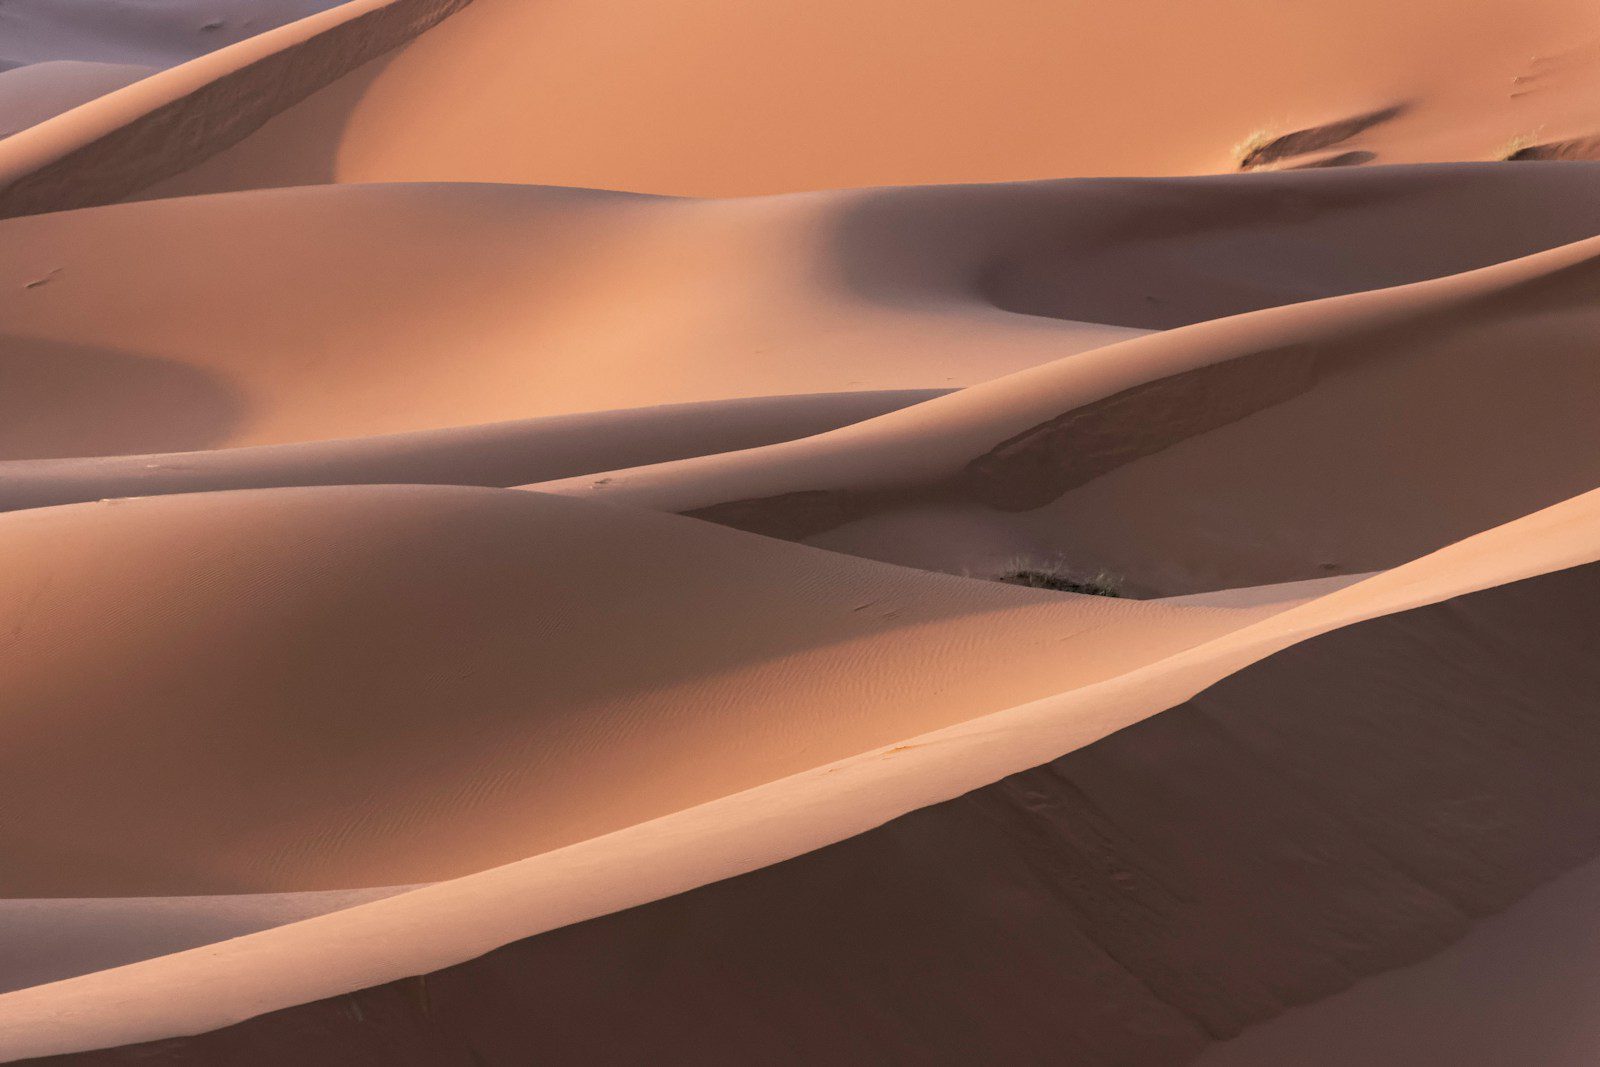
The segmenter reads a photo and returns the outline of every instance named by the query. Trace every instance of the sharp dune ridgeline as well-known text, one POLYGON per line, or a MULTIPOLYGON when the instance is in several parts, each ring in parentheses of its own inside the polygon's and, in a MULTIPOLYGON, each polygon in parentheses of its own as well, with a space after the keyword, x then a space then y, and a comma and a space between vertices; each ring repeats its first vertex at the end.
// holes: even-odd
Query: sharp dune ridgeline
POLYGON ((0 17, 0 1063, 203 1065, 847 1064, 1198 1067, 1584 1067, 1595 1062, 1600 651, 1600 24, 1579 0, 1129 3, 521 0, 11 0, 0 17))

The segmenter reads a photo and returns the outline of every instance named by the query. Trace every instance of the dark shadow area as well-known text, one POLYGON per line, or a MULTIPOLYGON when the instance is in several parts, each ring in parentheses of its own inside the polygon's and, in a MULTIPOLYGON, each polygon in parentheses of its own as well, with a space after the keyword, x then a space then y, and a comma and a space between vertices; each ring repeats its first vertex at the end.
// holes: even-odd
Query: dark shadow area
POLYGON ((0 335, 0 460, 101 456, 209 448, 224 440, 243 416, 243 400, 227 383, 201 370, 159 358, 104 349, 0 335))
POLYGON ((1361 165, 1369 163, 1377 158, 1375 153, 1368 151, 1348 151, 1291 166, 1285 169, 1298 170, 1319 169, 1361 165))
POLYGON ((248 137, 275 116, 372 59, 378 58, 465 6, 471 0, 394 0, 302 42, 257 60, 90 142, 39 168, 0 190, 0 218, 113 203, 194 166, 248 137))
POLYGON ((1600 187, 1594 162, 1543 168, 1510 168, 1487 163, 1374 167, 1343 166, 1180 178, 1091 179, 884 190, 859 194, 834 224, 832 253, 843 288, 878 303, 900 307, 984 303, 1021 315, 1163 330, 1261 309, 1438 278, 1518 258, 1600 234, 1600 187))
POLYGON ((1334 147, 1366 131, 1396 118, 1405 113, 1408 105, 1400 104, 1333 122, 1292 132, 1265 141, 1251 148, 1239 159, 1239 169, 1247 170, 1334 147))
POLYGON ((1209 1041, 1343 988, 1365 975, 1425 959, 1489 915, 1600 851, 1600 718, 1593 711, 1600 680, 1600 566, 1588 565, 1356 625, 1289 648, 1220 682, 1190 701, 1064 757, 818 851, 694 891, 528 939, 446 970, 270 1014, 209 1034, 36 1062, 58 1064, 577 1064, 1073 1064, 1083 1066, 1182 1064, 1209 1041))
POLYGON ((944 395, 947 390, 906 390, 762 397, 656 406, 348 439, 230 448, 180 454, 143 454, 0 464, 0 512, 102 499, 238 489, 391 483, 510 487, 766 445, 820 433, 944 395))

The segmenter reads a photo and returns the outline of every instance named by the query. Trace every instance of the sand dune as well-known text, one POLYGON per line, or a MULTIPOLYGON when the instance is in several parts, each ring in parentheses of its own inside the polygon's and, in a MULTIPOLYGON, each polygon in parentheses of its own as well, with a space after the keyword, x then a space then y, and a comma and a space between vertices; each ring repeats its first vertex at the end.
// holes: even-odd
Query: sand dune
POLYGON ((340 0, 162 0, 156 3, 131 3, 121 0, 91 6, 63 4, 56 0, 10 0, 0 12, 0 139, 138 81, 163 68, 177 64, 336 5, 340 0))
POLYGON ((1530 146, 1595 136, 1600 120, 1593 90, 1600 73, 1600 44, 1585 8, 1574 0, 1496 0, 1447 17, 1363 0, 1331 20, 1317 7, 1276 10, 1243 0, 1182 12, 1144 0, 1093 13, 1016 3, 994 10, 943 0, 907 19, 893 1, 747 4, 707 0, 647 10, 618 2, 478 0, 454 17, 463 0, 358 0, 216 51, 0 150, 0 213, 13 214, 110 202, 137 191, 161 195, 342 181, 497 181, 714 196, 892 184, 1235 170, 1266 144, 1321 146, 1274 162, 1275 166, 1504 158, 1530 146), (1365 128, 1356 120, 1376 113, 1389 117, 1365 128), (169 116, 184 116, 176 137, 169 116))
POLYGON ((1591 458, 1596 379, 1586 340, 1596 245, 1579 243, 1449 278, 1201 323, 1049 364, 809 440, 540 488, 687 513, 749 530, 917 566, 976 570, 1023 552, 1058 556, 1124 574, 1135 589, 1170 594, 1379 569, 1582 491, 1600 478, 1591 458))
POLYGON ((1139 330, 1024 321, 979 348, 971 339, 989 320, 1011 318, 984 306, 933 321, 835 290, 813 251, 822 205, 802 200, 723 205, 500 186, 379 186, 313 189, 127 206, 14 221, 5 253, 7 357, 23 371, 81 363, 64 383, 45 377, 9 411, 4 447, 11 458, 165 451, 390 433, 613 408, 779 394, 886 389, 948 389, 1029 366, 1043 358, 1134 336, 1139 330), (156 231, 167 241, 166 266, 130 289, 129 265, 156 231), (581 296, 596 275, 639 296, 627 314, 581 296), (97 386, 124 409, 94 410, 80 392, 97 386))
MULTIPOLYGON (((1164 708, 1297 641, 1368 618, 1551 572, 1592 573, 1568 569, 1600 557, 1595 493, 1468 540, 1382 576, 1347 587, 1116 677, 876 750, 518 863, 206 948, 0 997, 0 1053, 14 1056, 80 1049, 211 1029, 270 1010, 438 969, 539 931, 570 925, 775 863, 1073 750, 1164 708)), ((327 1019, 328 1005, 258 1023, 267 1027, 269 1051, 293 1046, 299 1018, 334 1059, 373 1052, 364 1035, 327 1019)), ((386 1024, 368 1030, 388 1055, 443 1055, 404 1023, 411 1010, 392 1003, 393 990, 380 990, 373 1005, 386 1024)), ((1556 573, 1542 584, 1523 583, 1536 591, 1554 587, 1564 603, 1580 611, 1594 598, 1556 573)), ((253 1031, 224 1032, 221 1045, 200 1046, 249 1063, 253 1031)), ((608 1024, 615 1036, 606 1040, 645 1040, 644 1032, 608 1024)), ((366 1008, 331 1004, 353 1022, 366 1019, 366 1008)), ((183 1044, 128 1053, 185 1055, 183 1044)), ((474 1042, 490 1041, 494 1028, 470 1030, 474 1042)), ((1145 1028, 1107 1029, 1135 1039, 1145 1028)), ((1199 1047, 1192 1034, 1187 1043, 1156 1048, 1199 1047)), ((1572 632, 1580 649, 1587 638, 1581 629, 1572 632)))
POLYGON ((1593 861, 1522 899, 1504 914, 1478 924, 1462 941, 1419 964, 1365 980, 1345 992, 1285 1014, 1227 1042, 1213 1045, 1195 1062, 1201 1067, 1272 1067, 1290 1061, 1309 1067, 1342 1067, 1349 1063, 1416 1062, 1439 1057, 1464 1067, 1491 1067, 1519 1061, 1558 1067, 1582 1067, 1592 1060, 1593 1030, 1589 1010, 1595 986, 1596 901, 1600 868, 1593 861))
POLYGON ((893 390, 751 398, 554 416, 483 425, 307 443, 160 454, 65 459, 0 461, 0 511, 127 497, 249 488, 383 483, 506 486, 732 450, 817 434, 942 394, 944 390, 893 390))
POLYGON ((134 64, 58 60, 0 69, 0 139, 148 76, 155 68, 134 64))
POLYGON ((367 487, 184 495, 15 512, 0 518, 13 635, 5 672, 5 806, 51 811, 51 818, 6 825, 7 892, 19 896, 212 893, 328 889, 439 880, 547 850, 936 727, 1097 679, 1249 621, 1266 609, 1175 608, 1051 593, 901 570, 752 537, 687 520, 502 490, 443 487, 367 487), (101 645, 93 673, 80 666, 88 646, 101 645), (722 575, 714 587, 696 580, 708 568, 722 575), (714 627, 685 627, 688 618, 718 619, 714 627), (718 750, 715 772, 698 756, 718 750))
POLYGON ((529 4, 513 0, 479 0, 437 29, 336 82, 225 154, 152 192, 156 195, 332 181, 511 181, 704 196, 895 184, 1233 170, 1252 135, 1283 136, 1391 107, 1400 114, 1335 144, 1386 162, 1496 158, 1513 139, 1560 115, 1563 131, 1593 133, 1600 121, 1597 32, 1584 6, 1565 0, 1495 0, 1440 18, 1432 9, 1364 1, 1341 5, 1335 20, 1319 6, 1275 7, 1235 0, 1187 9, 1145 0, 1094 9, 1015 2, 986 7, 946 0, 920 5, 914 18, 892 0, 784 0, 758 5, 702 0, 644 9, 618 0, 529 4))
POLYGON ((92 1064, 1040 1063, 1094 1065, 1587 1062, 1589 972, 1558 957, 1583 931, 1600 829, 1593 793, 1600 549, 1595 296, 1600 259, 1600 32, 1579 0, 1184 5, 556 0, 2 0, 0 32, 0 1059, 92 1064), (1500 971, 1526 984, 1484 1004, 1500 971))
POLYGON ((1600 812, 1588 784, 1599 733, 1585 696, 1599 680, 1586 640, 1596 626, 1600 571, 1590 565, 1357 626, 1315 639, 1231 676, 1184 705, 1051 763, 777 866, 519 943, 453 969, 258 1019, 233 1029, 149 1051, 157 1063, 203 1054, 225 1062, 263 1063, 285 1052, 351 1062, 382 1052, 398 1063, 451 1062, 471 1049, 485 1061, 818 1063, 1169 1062, 1290 1004, 1338 989, 1367 972, 1418 958, 1600 844, 1600 812), (617 1002, 633 1005, 623 1025, 612 1014, 617 1002), (1370 768, 1364 777, 1345 773, 1356 758, 1370 768), (1508 730, 1522 742, 1509 754, 1501 741, 1508 730))
POLYGON ((0 60, 11 66, 63 61, 78 61, 141 65, 157 69, 179 63, 337 5, 338 0, 115 0, 93 7, 42 0, 9 0, 0 16, 0 60))
POLYGON ((23 387, 10 393, 0 445, 8 459, 160 452, 402 432, 632 406, 790 393, 955 387, 977 383, 1139 335, 1138 331, 1457 272, 1589 236, 1600 229, 1600 208, 1586 164, 1511 173, 1503 169, 1305 176, 1293 186, 1265 176, 1208 183, 1063 183, 700 203, 578 191, 459 185, 322 188, 151 203, 12 221, 0 260, 0 308, 9 336, 2 354, 23 387), (1279 262, 1252 254, 1261 245, 1294 256, 1303 242, 1327 264, 1287 289, 1279 262), (1514 211, 1522 225, 1466 239, 1461 220, 1483 210, 1514 211), (132 269, 156 233, 167 250, 160 271, 132 269), (585 291, 640 293, 623 315, 585 291), (1195 235, 1194 214, 1223 220, 1210 235, 1195 235), (1120 234, 1132 226, 1146 235, 1130 254, 1120 234))
POLYGON ((0 993, 59 980, 209 944, 399 893, 409 887, 326 891, 322 892, 174 897, 0 899, 0 933, 8 951, 0 975, 0 993))

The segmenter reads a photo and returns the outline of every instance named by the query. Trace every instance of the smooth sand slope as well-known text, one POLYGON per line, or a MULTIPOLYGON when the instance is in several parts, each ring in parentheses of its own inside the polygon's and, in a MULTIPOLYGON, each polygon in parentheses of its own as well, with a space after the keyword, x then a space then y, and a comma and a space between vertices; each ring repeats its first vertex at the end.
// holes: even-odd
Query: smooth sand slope
POLYGON ((853 186, 1099 175, 1191 173, 1235 169, 1251 135, 1278 136, 1396 107, 1401 113, 1289 164, 1353 153, 1383 162, 1499 158, 1518 135, 1570 136, 1600 132, 1600 30, 1580 0, 1492 0, 1450 9, 1359 0, 1336 7, 1231 0, 1186 6, 1150 0, 1088 6, 1010 0, 984 6, 953 0, 919 4, 913 17, 895 0, 782 0, 761 4, 705 0, 643 6, 621 0, 476 0, 470 7, 409 44, 340 80, 210 163, 150 192, 158 194, 334 181, 493 180, 718 197, 853 186))
MULTIPOLYGON (((469 877, 209 948, 7 996, 19 1053, 170 1036, 459 962, 518 938, 788 858, 1051 758, 1168 705, 1295 638, 1354 619, 1576 563, 1596 541, 1581 523, 1574 551, 1549 532, 1430 565, 1428 582, 1387 575, 1370 601, 1347 589, 1311 622, 1271 601, 1236 610, 1089 600, 905 570, 604 502, 607 498, 810 538, 931 566, 986 565, 995 551, 1057 551, 1075 566, 1116 566, 1138 592, 1178 592, 1383 568, 1593 485, 1582 328, 1590 257, 1589 166, 1556 164, 862 193, 718 204, 486 186, 299 190, 133 205, 12 221, 17 335, 88 348, 131 335, 170 364, 237 376, 239 427, 271 426, 341 462, 369 447, 379 478, 405 449, 353 436, 526 415, 544 394, 508 388, 530 372, 520 341, 445 378, 436 351, 469 324, 504 315, 508 338, 531 335, 520 247, 537 228, 567 226, 580 251, 611 225, 630 236, 607 262, 627 294, 686 274, 661 265, 705 230, 703 292, 741 276, 775 336, 797 321, 865 324, 884 375, 921 373, 913 342, 951 327, 997 338, 964 391, 805 440, 609 475, 595 464, 618 442, 580 416, 544 444, 572 446, 594 503, 488 489, 387 487, 205 493, 17 511, 0 518, 17 609, 8 659, 9 803, 52 818, 6 825, 18 898, 329 889, 469 877), (811 770, 862 752, 917 753, 920 734, 1054 699, 1029 741, 946 747, 950 762, 894 791, 811 770), (473 282, 506 285, 463 313, 471 285, 438 295, 440 247, 488 260, 473 282), (431 346, 363 304, 354 279, 376 279, 438 332, 431 346), (883 508, 811 531, 781 525, 838 512, 762 501, 821 490, 883 508), (972 461, 1036 425, 1066 426, 1067 448, 986 465, 972 461), (1100 314, 1160 333, 1060 355, 1084 330, 1071 315, 1100 314), (191 260, 130 277, 132 248, 158 225, 191 260), (1132 475, 1153 479, 1121 512, 1061 504, 1132 475), (1526 208, 1526 226, 1461 237, 1474 213, 1560 202, 1566 211, 1526 208), (325 378, 292 333, 303 319, 338 340, 325 378), (752 822, 761 804, 715 805, 771 782, 790 823, 752 822), (307 253, 343 225, 353 234, 327 268, 307 253), (526 209, 529 229, 492 244, 493 220, 526 209), (1205 642, 1269 616, 1283 622, 1232 645, 1205 642), (1209 527, 1172 517, 1193 506, 1229 509, 1209 527), (1147 234, 1143 260, 1119 251, 1136 219, 1147 234), (799 243, 805 252, 773 263, 751 253, 799 243), (1194 493, 1207 471, 1233 479, 1223 492, 1194 493), (1293 287, 1274 253, 1310 264, 1293 287), (814 789, 826 813, 791 802, 793 789, 814 789), (261 296, 289 288, 294 317, 261 296), (1117 531, 1096 545, 1072 521, 1117 531), (1185 222, 1217 214, 1237 232, 1185 222), (221 981, 232 998, 193 995, 221 981)), ((21 453, 93 456, 115 418, 71 423, 73 389, 48 421, 27 415, 90 379, 25 348, 45 385, 16 410, 21 453)), ((110 376, 101 393, 137 432, 190 433, 206 408, 166 382, 142 397, 146 418, 124 402, 137 378, 110 376)), ((719 373, 753 394, 803 388, 809 367, 727 346, 719 373)), ((590 373, 635 404, 659 402, 672 380, 596 367, 573 347, 565 402, 581 410, 590 373)), ((1297 956, 1260 998, 1226 1002, 1214 1034, 1334 987, 1301 982, 1297 956)), ((291 482, 295 462, 270 448, 195 460, 291 482)), ((1409 949, 1377 948, 1340 974, 1394 965, 1464 928, 1430 921, 1409 949)), ((492 436, 457 472, 514 469, 524 438, 492 436)), ((1158 1049, 1197 1048, 1194 1025, 1160 1023, 1158 1049)), ((697 452, 739 447, 670 426, 662 437, 697 452)), ((603 315, 578 309, 567 330, 604 337, 603 315)))
POLYGON ((109 0, 93 5, 45 0, 8 0, 0 17, 0 65, 17 66, 62 61, 138 64, 153 68, 169 67, 337 5, 341 0, 109 0))
POLYGON ((0 511, 115 498, 246 488, 365 484, 418 484, 510 486, 718 452, 738 450, 819 433, 940 395, 946 390, 893 390, 782 396, 645 407, 355 438, 175 453, 0 462, 0 511))
POLYGON ((1475 925, 1465 939, 1421 963, 1362 981, 1353 988, 1250 1029, 1238 1038, 1212 1046, 1196 1062, 1198 1067, 1276 1067, 1288 1061, 1308 1067, 1341 1067, 1353 1063, 1413 1063, 1440 1060, 1469 1067, 1497 1067, 1506 1063, 1534 1062, 1551 1067, 1586 1067, 1593 1059, 1595 1028, 1591 1007, 1600 991, 1600 919, 1593 905, 1600 893, 1600 863, 1592 861, 1522 899, 1504 913, 1475 925))
POLYGON ((0 356, 18 384, 6 395, 0 455, 10 459, 158 452, 350 437, 655 404, 796 393, 948 388, 973 384, 1162 328, 1279 304, 1451 274, 1588 236, 1600 229, 1600 202, 1587 164, 1496 168, 1219 179, 1188 183, 1094 182, 816 195, 733 202, 697 202, 503 186, 326 187, 133 205, 9 221, 0 226, 0 320, 7 334, 0 356), (1486 212, 1507 213, 1517 225, 1471 232, 1463 224, 1486 212), (158 239, 165 255, 148 270, 145 250, 158 239))
MULTIPOLYGON (((0 997, 12 1057, 211 1029, 232 1019, 421 972, 522 936, 652 900, 815 848, 994 779, 996 768, 1033 766, 1039 754, 1080 748, 1108 731, 1181 701, 1285 645, 1383 613, 1549 572, 1551 576, 1438 611, 1413 612, 1374 632, 1369 625, 1267 661, 1268 707, 1251 695, 1259 671, 1246 671, 1226 692, 1245 695, 1206 703, 1211 720, 1238 706, 1231 745, 1205 747, 1187 708, 1152 720, 1146 728, 1177 731, 1185 740, 1152 748, 1118 738, 1130 775, 1101 773, 1104 804, 1129 804, 1123 831, 1152 835, 1128 858, 1143 875, 1101 858, 1066 880, 1068 912, 1087 907, 1094 894, 1110 894, 1081 920, 1101 934, 1124 929, 1110 965, 1103 950, 1038 964, 1099 1009, 1069 1016, 1092 1063, 1198 1049, 1202 1031, 1218 1036, 1283 1004, 1331 991, 1363 971, 1415 958, 1460 931, 1465 916, 1502 905, 1528 883, 1577 861, 1588 846, 1586 824, 1570 811, 1587 752, 1581 717, 1545 716, 1563 701, 1580 712, 1586 684, 1571 671, 1587 640, 1592 569, 1567 570, 1596 556, 1596 500, 1591 494, 1114 678, 917 738, 509 866, 196 951, 0 997), (1241 954, 1231 964, 1232 931, 1250 936, 1233 901, 1264 879, 1283 878, 1288 898, 1260 916, 1261 955, 1241 954), (1542 839, 1507 821, 1453 821, 1460 789, 1496 788, 1517 805, 1506 813, 1550 832, 1542 839), (1246 863, 1207 863, 1177 826, 1136 813, 1150 805, 1195 814, 1193 824, 1246 863), (1318 700, 1328 709, 1315 734, 1301 739, 1299 717, 1274 714, 1283 700, 1318 700), (1530 745, 1490 778, 1507 722, 1516 722, 1530 745), (1175 985, 1162 1001, 1115 981, 1118 967, 1175 985), (1496 698, 1497 665, 1541 680, 1521 686, 1528 702, 1496 698), (1430 846, 1416 855, 1430 872, 1401 876, 1384 849, 1430 846), (1219 985, 1187 981, 1189 962, 1238 974, 1219 985), (1393 751, 1370 775, 1351 777, 1350 764, 1368 767, 1376 729, 1388 738, 1377 751, 1393 751), (1376 716, 1369 701, 1339 699, 1341 688, 1383 695, 1393 711, 1376 716), (1163 905, 1162 879, 1190 879, 1197 891, 1163 905), (1525 630, 1499 661, 1490 656, 1510 620, 1525 630), (1434 665, 1405 687, 1387 681, 1413 660, 1434 665), (1406 760, 1424 752, 1449 772, 1412 775, 1406 760), (1310 828, 1326 840, 1308 853, 1297 845, 1310 828), (1282 848, 1275 859, 1244 858, 1263 847, 1282 848), (1104 1029, 1083 1031, 1084 1018, 1107 1018, 1104 1029), (1521 761, 1558 761, 1532 775, 1521 761), (1279 745, 1275 756, 1248 755, 1258 745, 1279 745), (1327 805, 1346 805, 1346 816, 1330 821, 1327 805), (1468 696, 1483 710, 1462 718, 1468 696)), ((794 1003, 774 988, 749 983, 735 967, 754 957, 782 970, 783 951, 668 921, 676 936, 736 946, 728 969, 707 969, 671 993, 708 1000, 679 1015, 673 1031, 622 1025, 609 1011, 604 1035, 581 1003, 595 987, 575 977, 567 1010, 542 1019, 531 1039, 524 1026, 430 1024, 421 1040, 407 1021, 418 1009, 396 1004, 387 989, 353 1005, 346 999, 207 1040, 197 1048, 175 1043, 133 1055, 227 1055, 242 1061, 304 1047, 312 1062, 406 1062, 405 1055, 469 1057, 468 1048, 497 1048, 488 1062, 523 1062, 534 1044, 589 1036, 622 1051, 679 1034, 750 1049, 774 1031, 725 1027, 715 1020, 794 1003), (773 988, 773 1002, 751 1000, 750 989, 773 988)), ((859 899, 868 914, 886 916, 874 901, 944 934, 929 942, 864 937, 804 924, 805 893, 790 897, 757 938, 812 932, 868 967, 873 953, 923 945, 934 981, 968 983, 984 972, 961 963, 992 940, 993 925, 943 923, 937 909, 984 901, 1037 901, 1024 915, 1055 924, 1063 906, 1048 885, 1025 872, 1043 862, 1047 870, 1071 856, 980 826, 956 839, 978 842, 996 858, 1015 848, 1011 869, 1021 878, 1007 897, 981 888, 990 863, 958 863, 942 831, 924 838, 938 877, 918 875, 908 846, 866 849, 884 860, 878 868, 811 882, 820 900, 859 899), (919 892, 895 892, 897 868, 919 892)), ((808 1040, 846 1042, 864 1032, 817 1027, 808 1040)), ((400 987, 428 1013, 433 1003, 427 982, 400 987)), ((875 995, 905 997, 903 967, 875 995)), ((989 973, 1008 998, 1019 994, 1008 969, 989 973)), ((945 1025, 957 1034, 981 1027, 983 1014, 945 1025)), ((1025 1028, 1001 1028, 991 1039, 1029 1040, 1025 1028)), ((701 897, 678 897, 655 910, 692 908, 701 897)), ((607 923, 652 923, 649 908, 607 923)), ((742 897, 747 879, 709 891, 742 897)), ((772 919, 774 908, 752 905, 745 914, 772 919)), ((641 946, 658 968, 673 957, 641 946)), ((879 1019, 879 1047, 896 1047, 879 1019)), ((840 847, 852 856, 873 836, 840 847)), ((857 1012, 873 1012, 873 1000, 854 1000, 857 1012)))
POLYGON ((898 562, 952 570, 993 568, 1019 552, 1124 575, 1132 590, 1166 594, 1380 569, 1596 485, 1593 412, 1600 384, 1589 343, 1597 245, 1587 241, 1452 277, 1196 324, 1061 360, 819 437, 745 452, 542 486, 547 490, 684 512, 753 531, 898 562))
POLYGON ((1206 1040, 1439 947, 1469 923, 1600 847, 1600 809, 1589 786, 1600 737, 1587 697, 1600 678, 1587 638, 1600 624, 1600 569, 1590 565, 1355 626, 1299 645, 1220 682, 1190 702, 1061 759, 784 864, 517 944, 452 970, 262 1018, 232 1030, 149 1051, 154 1062, 265 1062, 284 1053, 316 1062, 651 1063, 1173 1063, 1206 1040))
POLYGON ((401 432, 624 407, 794 393, 953 388, 1134 335, 1140 330, 1021 320, 980 302, 952 296, 947 316, 926 316, 875 301, 849 286, 829 244, 839 205, 809 198, 726 204, 503 186, 378 186, 294 190, 126 206, 7 221, 0 314, 8 336, 2 353, 23 385, 9 397, 0 454, 22 458, 184 450, 401 432), (166 252, 157 270, 135 269, 158 234, 166 252))
MULTIPOLYGON (((0 239, 0 990, 0 1060, 56 1054, 81 1064, 975 1063, 1181 1064, 1454 1061, 1500 1067, 1506 1043, 1431 1036, 1396 1006, 1464 1005, 1504 966, 1571 1000, 1592 987, 1502 932, 1532 907, 1527 936, 1553 942, 1587 891, 1538 886, 1600 855, 1594 781, 1600 522, 1594 298, 1600 277, 1600 28, 1580 0, 1428 4, 927 3, 560 0, 299 0, 74 4, 0 0, 0 239), (1109 577, 1131 601, 980 580, 1028 564, 1109 577)), ((1526 990, 1500 1016, 1532 1059, 1586 1047, 1586 1013, 1528 1012, 1526 990)))
POLYGON ((976 715, 1104 678, 1274 610, 1177 607, 1069 596, 909 571, 775 542, 684 519, 511 491, 452 487, 338 487, 160 497, 14 512, 0 518, 10 636, 4 669, 3 807, 49 814, 4 823, 7 895, 29 897, 333 889, 439 880, 545 851, 976 715))
POLYGON ((392 887, 318 892, 197 896, 76 898, 0 898, 0 939, 6 946, 6 957, 0 967, 0 992, 7 992, 201 946, 393 895, 409 887, 392 887))
POLYGON ((9 0, 0 11, 0 139, 169 67, 338 4, 340 0, 114 0, 93 4, 63 3, 59 0, 9 0))
POLYGON ((979 8, 956 0, 921 5, 911 19, 895 1, 745 4, 727 0, 641 6, 616 0, 478 0, 460 11, 465 0, 357 0, 199 58, 0 146, 0 215, 108 203, 130 194, 161 195, 342 181, 501 181, 718 196, 855 186, 1090 175, 1161 174, 1454 159, 1496 160, 1531 150, 1538 158, 1592 158, 1599 126, 1600 38, 1581 0, 1495 0, 1464 10, 1374 3, 1286 8, 1234 0, 1183 10, 1152 0, 1089 8, 1019 2, 979 8))

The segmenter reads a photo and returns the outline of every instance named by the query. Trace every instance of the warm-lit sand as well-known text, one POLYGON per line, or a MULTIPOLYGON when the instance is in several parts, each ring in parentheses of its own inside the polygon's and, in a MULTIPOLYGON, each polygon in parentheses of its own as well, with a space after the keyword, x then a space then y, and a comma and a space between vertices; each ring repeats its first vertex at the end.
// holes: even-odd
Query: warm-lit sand
POLYGON ((1570 957, 1593 938, 1600 625, 1600 377, 1600 29, 1579 0, 1215 5, 555 0, 296 0, 69 5, 13 0, 0 11, 0 1059, 102 1064, 948 1063, 1573 1065, 1594 1058, 1593 974, 1570 957), (1110 598, 988 580, 1050 566, 1115 586, 1110 598))

